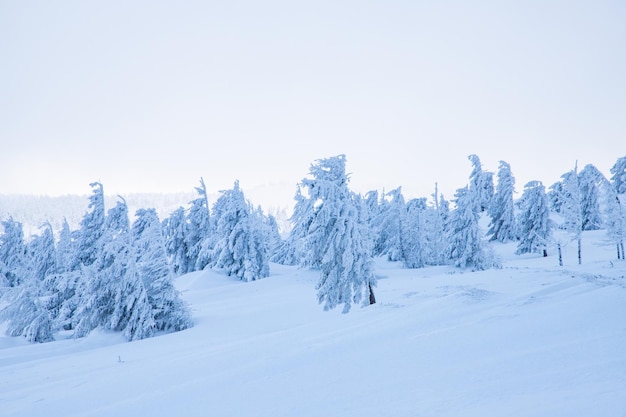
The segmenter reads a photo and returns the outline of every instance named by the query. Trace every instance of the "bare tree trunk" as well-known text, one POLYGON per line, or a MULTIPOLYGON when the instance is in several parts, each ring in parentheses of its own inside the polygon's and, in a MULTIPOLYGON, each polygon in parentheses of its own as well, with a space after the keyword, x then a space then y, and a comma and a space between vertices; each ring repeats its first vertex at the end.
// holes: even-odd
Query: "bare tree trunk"
POLYGON ((543 257, 548 257, 548 254, 547 249, 543 249, 543 257))
POLYGON ((625 256, 624 248, 624 244, 622 240, 620 243, 621 251, 621 258, 622 260, 626 259, 625 256))
POLYGON ((369 294, 369 304, 371 305, 376 303, 376 301, 373 290, 371 284, 368 284, 369 294))
POLYGON ((577 246, 578 258, 578 264, 580 265, 582 263, 581 252, 581 238, 578 238, 577 246))
POLYGON ((620 260, 621 258, 620 246, 618 242, 616 245, 617 253, 617 260, 620 260))
POLYGON ((563 266, 562 254, 561 245, 559 242, 557 245, 558 252, 559 266, 563 266))

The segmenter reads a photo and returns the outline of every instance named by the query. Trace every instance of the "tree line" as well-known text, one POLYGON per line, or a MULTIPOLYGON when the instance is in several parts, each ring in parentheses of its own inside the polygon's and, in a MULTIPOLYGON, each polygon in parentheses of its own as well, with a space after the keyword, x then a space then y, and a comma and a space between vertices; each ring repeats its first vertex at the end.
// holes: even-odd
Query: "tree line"
POLYGON ((173 284, 174 276, 211 268, 248 282, 269 276, 270 261, 320 271, 316 297, 326 310, 342 306, 347 313, 353 304, 375 304, 373 259, 381 256, 411 269, 443 264, 471 270, 483 270, 501 265, 487 242, 517 242, 516 254, 537 253, 544 257, 554 248, 562 266, 561 247, 569 241, 577 242, 579 264, 582 260, 582 231, 605 228, 608 241, 615 245, 618 260, 625 259, 623 242, 626 231, 626 213, 622 207, 626 188, 626 156, 619 158, 611 169, 612 177, 608 180, 591 164, 579 171, 576 165, 547 190, 540 181, 528 181, 519 200, 513 198, 515 181, 509 164, 500 160, 497 174, 484 170, 477 155, 468 156, 472 166, 467 185, 458 189, 449 203, 435 188, 430 200, 422 197, 405 201, 400 187, 390 191, 371 191, 363 195, 350 191, 345 154, 315 161, 296 189, 294 210, 291 217, 292 229, 285 239, 280 236, 275 218, 249 203, 236 180, 232 189, 221 191, 216 201, 210 206, 204 181, 196 188, 197 197, 161 221, 154 209, 139 209, 131 225, 126 202, 121 196, 113 208, 105 209, 103 185, 92 182, 88 208, 76 231, 65 222, 56 237, 50 223, 43 225, 38 234, 25 241, 22 225, 10 217, 2 222, 3 232, 0 236, 0 298, 4 306, 0 312, 0 321, 8 321, 7 334, 26 337, 31 342, 51 341, 62 330, 80 338, 97 328, 122 332, 128 340, 142 339, 158 333, 182 330, 194 325, 190 313, 173 284), (478 222, 485 217, 490 221, 484 235, 478 222))

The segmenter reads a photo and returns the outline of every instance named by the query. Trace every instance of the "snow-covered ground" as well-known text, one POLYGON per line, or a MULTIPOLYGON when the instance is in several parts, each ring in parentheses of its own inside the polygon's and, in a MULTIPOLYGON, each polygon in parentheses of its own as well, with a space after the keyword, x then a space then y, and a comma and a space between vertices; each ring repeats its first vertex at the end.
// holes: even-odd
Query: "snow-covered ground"
POLYGON ((466 272, 448 266, 409 270, 379 259, 375 267, 380 279, 376 293, 378 304, 365 308, 354 307, 346 316, 337 311, 324 312, 315 299, 316 272, 271 264, 271 277, 251 283, 240 282, 214 271, 197 272, 177 278, 177 285, 193 309, 196 325, 190 330, 130 343, 124 342, 119 334, 96 332, 83 339, 60 338, 53 343, 31 345, 18 338, 0 337, 0 416, 235 416, 240 417, 321 416, 626 416, 626 261, 615 261, 614 247, 600 245, 604 232, 586 232, 583 237, 583 266, 576 265, 575 244, 565 248, 565 266, 560 268, 554 252, 547 258, 513 255, 514 244, 495 246, 503 260, 504 268, 480 272, 466 272))

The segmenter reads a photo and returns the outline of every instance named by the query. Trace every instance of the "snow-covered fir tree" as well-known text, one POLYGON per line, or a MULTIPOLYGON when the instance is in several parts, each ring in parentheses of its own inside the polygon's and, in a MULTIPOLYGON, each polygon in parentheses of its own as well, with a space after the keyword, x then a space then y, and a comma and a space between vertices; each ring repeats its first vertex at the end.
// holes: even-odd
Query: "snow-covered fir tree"
POLYGON ((373 291, 376 281, 372 269, 371 244, 363 210, 354 195, 348 188, 349 178, 345 171, 346 157, 343 155, 317 160, 310 168, 310 178, 302 179, 301 186, 307 190, 308 198, 313 208, 311 216, 306 218, 306 233, 303 238, 304 242, 304 265, 317 267, 320 271, 320 279, 316 287, 318 301, 323 304, 325 310, 332 309, 342 304, 344 313, 349 311, 352 303, 360 303, 369 304, 375 302, 373 291))
POLYGON ((292 226, 289 236, 283 242, 277 253, 271 260, 284 265, 299 265, 315 269, 319 268, 319 264, 307 264, 308 261, 317 262, 318 258, 306 256, 305 239, 308 233, 309 227, 315 216, 315 205, 316 201, 306 197, 302 193, 303 184, 298 184, 294 198, 295 202, 296 201, 292 215, 290 219, 292 226))
POLYGON ((283 241, 280 234, 278 224, 276 219, 274 215, 270 214, 264 217, 262 215, 260 207, 257 210, 257 215, 262 218, 264 218, 268 233, 268 247, 270 259, 272 259, 279 252, 282 245, 283 241))
POLYGON ((5 296, 4 301, 8 303, 0 312, 0 322, 7 322, 6 334, 10 336, 23 336, 27 341, 35 343, 36 342, 42 343, 54 340, 53 333, 53 320, 47 307, 47 298, 41 282, 37 282, 33 276, 28 276, 20 286, 12 288, 5 296))
POLYGON ((475 200, 477 194, 469 191, 467 186, 456 191, 454 201, 456 208, 450 213, 447 236, 448 246, 446 252, 448 259, 452 261, 454 265, 460 268, 475 270, 483 270, 499 266, 499 262, 488 246, 483 242, 481 230, 479 226, 479 214, 477 211, 480 206, 475 200))
POLYGON ((378 216, 379 212, 379 194, 377 190, 371 190, 366 193, 363 199, 363 203, 365 204, 366 210, 366 218, 369 225, 373 231, 373 220, 378 216))
POLYGON ((487 233, 491 241, 507 242, 516 240, 515 208, 513 197, 515 180, 511 172, 510 165, 504 161, 500 161, 499 164, 497 188, 492 200, 492 203, 488 211, 491 218, 487 233))
POLYGON ((185 236, 186 229, 185 216, 185 211, 183 207, 180 207, 169 214, 171 215, 164 220, 162 226, 165 239, 165 246, 167 254, 175 274, 180 275, 186 273, 190 268, 188 264, 187 251, 187 246, 185 236))
POLYGON ((560 202, 560 214, 562 220, 559 225, 559 229, 563 230, 569 235, 571 239, 577 241, 577 247, 578 263, 582 264, 582 241, 583 223, 582 200, 582 195, 579 176, 576 164, 574 169, 562 175, 561 186, 560 192, 557 197, 560 202))
POLYGON ((56 272, 57 268, 56 264, 57 259, 54 234, 52 229, 52 225, 48 222, 41 227, 41 234, 33 237, 27 246, 26 253, 27 257, 26 261, 29 267, 29 273, 38 281, 43 282, 49 274, 56 272))
POLYGON ((626 193, 626 155, 617 159, 616 163, 611 167, 610 171, 612 175, 610 179, 617 194, 622 194, 626 193))
POLYGON ((626 235, 626 209, 624 206, 624 201, 622 201, 624 194, 617 194, 614 188, 610 187, 605 194, 605 200, 604 209, 606 232, 608 240, 616 245, 617 259, 626 260, 624 250, 624 242, 626 235))
POLYGON ((373 219, 373 227, 375 231, 374 253, 376 256, 385 255, 389 261, 403 261, 404 257, 402 240, 403 236, 403 226, 406 215, 406 204, 401 191, 401 186, 391 191, 383 193, 377 215, 373 219))
POLYGON ((526 184, 521 198, 518 203, 520 207, 520 213, 518 219, 518 226, 519 242, 516 250, 516 254, 534 253, 542 253, 544 257, 548 255, 547 249, 551 241, 553 225, 550 216, 550 212, 548 204, 548 199, 543 184, 539 181, 531 181, 526 184))
POLYGON ((55 251, 56 259, 57 273, 60 273, 77 270, 79 267, 79 257, 76 251, 77 251, 76 244, 78 233, 72 232, 66 218, 63 221, 55 251))
POLYGON ((43 227, 43 234, 34 236, 27 246, 24 265, 21 271, 21 281, 18 286, 11 288, 3 300, 8 303, 6 307, 0 311, 0 321, 7 321, 7 334, 11 336, 23 336, 30 342, 47 342, 53 340, 53 320, 48 307, 49 296, 44 283, 46 276, 55 270, 54 239, 51 226, 48 224, 43 227))
POLYGON ((233 275, 244 281, 252 281, 269 276, 269 243, 267 227, 264 223, 264 219, 255 212, 251 211, 237 180, 232 189, 223 191, 213 206, 213 211, 216 223, 216 234, 217 238, 214 249, 211 266, 221 268, 229 275, 233 275))
POLYGON ((204 269, 210 260, 205 257, 199 257, 201 251, 205 240, 210 238, 211 230, 211 221, 208 201, 208 197, 205 184, 201 177, 199 187, 196 187, 199 197, 190 202, 191 206, 186 217, 185 242, 187 262, 186 261, 187 269, 183 272, 190 272, 204 269))
POLYGON ((602 173, 592 164, 588 164, 579 172, 579 182, 581 201, 582 230, 599 230, 602 226, 602 219, 599 201, 600 197, 599 194, 601 185, 605 182, 608 182, 602 173))
POLYGON ((23 278, 25 266, 26 245, 24 239, 23 224, 15 220, 11 217, 1 222, 3 228, 3 232, 0 236, 0 287, 5 286, 14 287, 20 284, 23 278))
POLYGON ((151 336, 154 332, 155 324, 146 289, 136 267, 134 255, 131 244, 127 203, 123 199, 107 212, 105 230, 97 245, 97 257, 93 264, 83 270, 82 284, 79 288, 79 296, 80 302, 75 315, 75 334, 80 337, 85 335, 97 327, 110 330, 121 331, 128 340, 135 340, 151 336))
POLYGON ((167 258, 161 224, 155 209, 141 209, 136 212, 136 218, 131 227, 132 243, 135 259, 136 270, 147 293, 148 301, 151 307, 151 314, 154 324, 153 330, 164 331, 179 331, 191 327, 193 324, 190 313, 173 284, 173 272, 167 258))
POLYGON ((563 193, 563 185, 562 181, 558 181, 551 185, 548 190, 547 195, 548 200, 550 209, 555 213, 560 213, 563 202, 562 203, 561 197, 563 193))
POLYGON ((403 256, 402 263, 407 268, 421 268, 427 265, 429 258, 429 245, 427 227, 427 207, 425 198, 411 199, 406 205, 406 215, 402 227, 402 232, 403 236, 401 242, 403 246, 402 252, 403 256))
POLYGON ((72 326, 72 317, 77 307, 76 290, 81 273, 79 257, 76 251, 76 244, 77 232, 72 232, 66 219, 64 219, 57 243, 55 252, 56 258, 54 273, 48 275, 45 280, 45 285, 50 295, 48 302, 48 307, 51 315, 55 323, 53 327, 55 330, 60 329, 71 330, 72 326))
POLYGON ((443 265, 447 262, 445 254, 446 245, 446 238, 448 218, 450 213, 449 202, 445 199, 443 195, 438 192, 438 185, 436 182, 434 193, 430 196, 433 198, 432 209, 429 209, 426 214, 429 218, 426 231, 429 244, 429 264, 436 265, 443 265))
POLYGON ((481 162, 478 156, 474 154, 468 156, 468 158, 472 164, 472 169, 469 180, 470 181, 469 188, 470 193, 474 194, 473 200, 477 205, 477 210, 480 212, 487 210, 490 206, 494 194, 493 173, 483 170, 481 162))
POLYGON ((81 221, 77 241, 76 253, 81 264, 88 266, 95 262, 98 255, 97 252, 98 248, 97 243, 100 239, 104 231, 105 217, 105 205, 103 187, 98 181, 90 184, 92 188, 92 194, 89 199, 89 207, 90 211, 86 213, 81 221))

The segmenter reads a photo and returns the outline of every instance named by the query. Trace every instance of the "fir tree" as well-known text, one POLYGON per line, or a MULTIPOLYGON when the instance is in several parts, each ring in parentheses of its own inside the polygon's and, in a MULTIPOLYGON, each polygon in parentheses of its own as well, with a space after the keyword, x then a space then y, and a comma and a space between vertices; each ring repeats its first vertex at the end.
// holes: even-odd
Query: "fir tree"
POLYGON ((267 229, 268 234, 267 238, 268 244, 268 248, 270 259, 272 259, 279 251, 284 240, 281 238, 277 222, 275 217, 271 213, 264 217, 261 212, 260 207, 257 211, 257 215, 261 218, 263 218, 267 229))
POLYGON ((516 231, 514 205, 513 197, 514 187, 514 178, 511 172, 510 165, 504 161, 500 161, 498 173, 498 179, 497 190, 493 198, 489 212, 491 219, 487 235, 491 236, 490 241, 506 242, 516 240, 516 231))
POLYGON ((482 234, 479 225, 479 216, 476 210, 479 206, 475 200, 476 194, 470 192, 467 187, 457 189, 455 203, 456 207, 450 214, 447 239, 448 243, 448 247, 446 251, 448 258, 452 261, 455 266, 462 268, 469 268, 473 270, 483 270, 500 265, 494 255, 484 243, 482 239, 482 234))
POLYGON ((59 329, 72 330, 72 317, 77 307, 76 290, 81 273, 78 254, 76 252, 76 237, 77 233, 72 232, 66 219, 64 219, 55 251, 56 259, 55 263, 56 267, 54 273, 48 275, 45 280, 45 286, 50 294, 50 298, 48 302, 48 306, 51 315, 55 323, 53 327, 59 329))
POLYGON ((304 251, 303 240, 307 233, 310 224, 314 215, 314 201, 308 199, 302 195, 301 185, 298 185, 294 200, 296 201, 292 215, 290 219, 292 226, 291 230, 288 236, 277 249, 276 253, 270 260, 285 265, 296 265, 301 264, 304 258, 304 251))
POLYGON ((626 210, 621 199, 619 193, 618 195, 612 187, 605 194, 606 201, 605 204, 606 231, 609 241, 616 245, 617 259, 626 260, 624 250, 624 241, 626 234, 626 210))
POLYGON ((318 301, 324 304, 324 310, 332 309, 343 303, 343 313, 349 312, 352 303, 363 302, 367 304, 375 302, 373 291, 375 280, 372 269, 371 246, 364 216, 356 197, 348 188, 349 178, 345 171, 345 155, 318 160, 310 168, 310 178, 303 179, 301 184, 308 192, 308 199, 313 210, 307 220, 306 234, 304 236, 304 254, 303 265, 316 266, 320 271, 320 279, 316 287, 318 301))
POLYGON ((22 278, 19 286, 12 288, 5 298, 8 304, 0 313, 0 321, 7 321, 7 334, 11 336, 23 336, 30 342, 47 342, 53 340, 53 320, 48 307, 49 296, 46 291, 43 279, 55 269, 54 244, 54 239, 51 226, 48 224, 44 226, 42 235, 35 235, 27 247, 27 258, 20 273, 22 278))
POLYGON ((97 257, 93 264, 84 269, 84 274, 81 278, 82 284, 79 288, 79 302, 75 317, 75 336, 84 336, 97 327, 110 330, 121 331, 128 340, 134 340, 152 336, 155 326, 146 289, 137 271, 130 240, 130 227, 126 202, 122 200, 107 213, 104 232, 97 244, 97 257))
POLYGON ((53 321, 46 303, 47 299, 44 295, 41 283, 36 282, 34 277, 29 277, 19 286, 11 289, 4 300, 8 302, 8 305, 0 311, 0 322, 7 321, 7 327, 6 334, 10 336, 24 336, 28 342, 48 342, 54 340, 53 333, 53 321))
POLYGON ((433 208, 427 211, 429 219, 427 223, 427 239, 429 243, 429 250, 430 254, 428 256, 429 264, 436 265, 444 265, 446 262, 445 250, 446 246, 446 235, 447 231, 446 227, 450 211, 449 206, 449 202, 444 198, 443 194, 438 194, 438 185, 436 182, 434 192, 431 196, 433 199, 433 208))
MULTIPOLYGON (((140 320, 139 323, 149 324, 154 323, 154 330, 165 331, 179 331, 191 327, 193 323, 189 312, 173 284, 173 273, 168 262, 161 226, 155 209, 141 209, 136 212, 136 219, 131 228, 136 270, 146 291, 151 310, 146 314, 151 316, 152 320, 140 320)), ((152 329, 146 329, 139 335, 143 336, 151 334, 152 329)))
POLYGON ((550 217, 550 213, 548 205, 548 201, 543 184, 539 181, 531 181, 526 184, 521 198, 519 202, 521 211, 518 219, 519 229, 519 235, 520 239, 516 250, 516 254, 533 253, 542 253, 544 257, 548 255, 547 250, 548 245, 551 240, 553 226, 550 217))
POLYGON ((26 245, 24 241, 24 236, 22 223, 14 220, 12 216, 1 222, 4 231, 0 238, 0 283, 10 287, 18 286, 22 281, 26 266, 25 262, 26 250, 26 245))
POLYGON ((169 217, 164 220, 162 226, 165 239, 165 245, 166 251, 175 274, 180 275, 186 273, 189 269, 187 258, 187 246, 185 236, 186 229, 185 216, 185 211, 183 207, 180 207, 171 213, 169 217))
POLYGON ((92 188, 92 194, 89 199, 89 209, 91 210, 86 213, 81 221, 77 242, 77 249, 78 259, 83 265, 88 266, 95 262, 98 255, 97 243, 100 239, 104 231, 105 217, 105 209, 103 187, 98 181, 90 184, 92 188))
POLYGON ((368 224, 373 230, 373 220, 378 217, 379 211, 379 193, 375 190, 371 190, 366 193, 363 202, 365 206, 366 210, 365 215, 366 213, 366 219, 368 224))
POLYGON ((603 174, 599 172, 595 166, 588 164, 579 172, 579 183, 581 199, 582 230, 599 230, 602 225, 602 221, 599 200, 599 189, 601 184, 607 181, 603 174))
POLYGON ((387 193, 383 193, 380 207, 376 216, 373 220, 374 228, 376 232, 376 237, 374 245, 374 255, 386 255, 389 261, 402 261, 404 258, 402 236, 403 236, 402 229, 406 214, 406 204, 401 191, 401 186, 387 193))
POLYGON ((411 199, 406 205, 407 210, 402 229, 403 236, 402 240, 403 250, 403 265, 407 268, 423 268, 428 262, 429 243, 427 239, 427 232, 426 219, 427 207, 425 198, 411 199))
POLYGON ((618 158, 615 164, 611 167, 610 171, 612 175, 610 179, 612 183, 617 194, 622 194, 626 193, 626 156, 618 158))
POLYGON ((487 210, 490 206, 494 194, 493 173, 483 170, 481 162, 477 155, 472 154, 467 157, 471 162, 473 167, 470 176, 469 192, 475 195, 472 200, 477 204, 476 210, 480 212, 487 210))
POLYGON ((567 232, 573 240, 576 240, 577 244, 578 263, 582 264, 582 241, 583 223, 582 200, 582 195, 580 181, 576 165, 574 169, 562 175, 562 186, 557 198, 561 202, 560 213, 562 220, 559 228, 567 232))
POLYGON ((42 226, 42 234, 33 237, 27 247, 27 262, 30 267, 30 275, 40 282, 44 281, 48 275, 57 271, 57 260, 54 235, 51 224, 47 223, 42 226))
POLYGON ((57 268, 56 272, 61 273, 78 270, 79 266, 78 260, 79 258, 76 252, 76 247, 77 233, 73 233, 70 229, 67 219, 64 218, 60 232, 58 241, 56 245, 56 261, 55 263, 57 268))
POLYGON ((213 206, 214 215, 216 220, 216 232, 217 240, 215 246, 212 266, 224 269, 228 275, 234 275, 245 281, 252 281, 269 276, 269 249, 268 232, 263 220, 255 213, 251 211, 237 180, 231 190, 221 191, 221 195, 213 206))
POLYGON ((195 187, 200 197, 190 202, 191 206, 186 219, 185 240, 187 263, 186 261, 187 268, 185 272, 191 272, 195 270, 202 270, 208 264, 209 260, 205 258, 199 258, 203 243, 208 238, 210 238, 211 230, 211 222, 208 201, 208 197, 205 184, 201 177, 199 187, 195 187))

